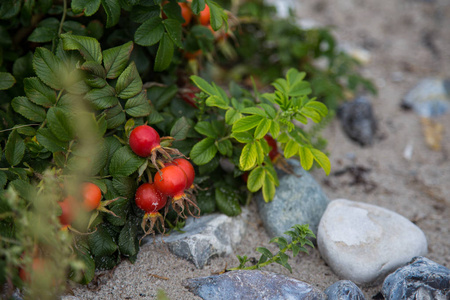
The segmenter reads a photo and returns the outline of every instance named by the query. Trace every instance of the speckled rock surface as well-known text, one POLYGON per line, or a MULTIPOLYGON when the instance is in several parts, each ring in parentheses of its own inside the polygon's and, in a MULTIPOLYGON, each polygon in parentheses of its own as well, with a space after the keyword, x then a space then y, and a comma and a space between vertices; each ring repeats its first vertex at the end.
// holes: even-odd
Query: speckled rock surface
POLYGON ((427 240, 422 230, 401 215, 378 206, 341 199, 331 201, 321 220, 318 231, 317 242, 322 257, 328 263, 335 273, 344 279, 351 280, 357 284, 372 285, 382 281, 387 274, 410 261, 414 257, 427 253, 427 240))
POLYGON ((325 300, 326 296, 318 289, 304 282, 282 275, 275 273, 257 270, 249 271, 240 270, 224 273, 224 274, 198 278, 188 279, 184 282, 185 287, 189 289, 194 294, 206 300, 210 299, 213 300, 224 299, 231 300, 235 299, 274 300, 283 299, 312 300, 325 300))
MULTIPOLYGON (((243 209, 241 214, 236 217, 229 217, 223 214, 210 214, 196 219, 191 217, 187 220, 186 225, 183 229, 184 233, 174 232, 169 236, 164 238, 164 242, 172 253, 190 261, 198 268, 203 268, 205 264, 209 263, 211 258, 219 256, 229 255, 234 253, 233 249, 245 234, 247 228, 245 221, 248 215, 248 209, 243 209)), ((142 241, 145 243, 153 242, 153 237, 149 236, 142 241)), ((156 242, 160 242, 162 237, 156 236, 156 242)))
POLYGON ((296 224, 309 224, 312 231, 316 234, 319 222, 327 206, 329 201, 327 197, 320 186, 311 175, 302 168, 297 160, 289 160, 288 162, 292 165, 295 173, 301 177, 280 172, 278 173, 280 184, 277 188, 274 199, 267 204, 260 193, 257 197, 257 203, 260 216, 270 237, 280 236, 292 226, 296 224))
POLYGON ((424 257, 416 257, 408 265, 398 269, 387 277, 383 284, 382 293, 387 300, 405 299, 403 300, 424 299, 445 300, 450 299, 450 271, 449 269, 430 260, 424 257))
POLYGON ((329 300, 366 300, 362 292, 356 284, 351 281, 347 280, 341 280, 336 282, 327 288, 324 292, 327 296, 329 300))

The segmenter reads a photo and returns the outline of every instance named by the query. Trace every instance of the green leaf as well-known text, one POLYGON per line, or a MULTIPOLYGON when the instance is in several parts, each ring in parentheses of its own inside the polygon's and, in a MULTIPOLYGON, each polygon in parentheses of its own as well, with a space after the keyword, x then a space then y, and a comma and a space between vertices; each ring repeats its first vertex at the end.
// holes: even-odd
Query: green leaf
POLYGON ((302 146, 299 147, 299 151, 300 161, 302 166, 305 170, 309 170, 312 167, 313 163, 313 159, 314 157, 310 149, 310 148, 302 146))
POLYGON ((272 121, 270 129, 269 128, 270 133, 275 140, 278 136, 280 132, 280 126, 277 121, 272 121))
POLYGON ((214 107, 218 107, 224 109, 228 109, 228 103, 221 97, 214 95, 207 98, 205 102, 207 106, 214 107))
POLYGON ((59 23, 61 22, 55 18, 48 18, 46 19, 45 19, 39 23, 36 29, 35 28, 29 37, 28 36, 28 41, 32 42, 41 43, 50 42, 55 38, 57 37, 58 33, 59 23))
POLYGON ((132 61, 128 67, 122 72, 117 81, 116 87, 116 91, 119 97, 123 99, 127 99, 132 97, 136 95, 141 92, 143 86, 142 81, 137 70, 135 63, 132 61))
POLYGON ((252 169, 256 163, 257 155, 257 151, 256 146, 254 143, 250 143, 245 145, 240 156, 239 161, 241 170, 245 171, 248 170, 252 169))
POLYGON ((263 103, 260 103, 259 106, 261 106, 264 110, 267 115, 272 119, 274 119, 276 116, 276 112, 275 108, 271 105, 263 103))
POLYGON ((164 33, 161 39, 157 52, 155 60, 154 71, 159 72, 160 72, 168 68, 172 61, 172 59, 174 51, 174 45, 167 33, 164 33))
POLYGON ((254 192, 258 191, 262 186, 264 182, 266 176, 266 172, 264 168, 260 166, 251 171, 249 174, 247 184, 249 191, 254 192))
POLYGON ((215 95, 216 91, 213 86, 210 85, 207 81, 200 77, 195 75, 192 75, 190 78, 198 88, 200 88, 202 91, 211 96, 215 95))
POLYGON ((244 114, 259 115, 266 118, 267 116, 267 115, 264 110, 261 109, 256 107, 247 107, 243 109, 240 112, 244 114))
POLYGON ((134 223, 128 222, 122 229, 120 233, 118 243, 121 254, 129 256, 132 256, 137 254, 139 247, 139 242, 137 238, 137 228, 134 223))
POLYGON ((101 51, 100 44, 95 38, 85 36, 81 36, 73 35, 67 33, 61 35, 63 42, 63 46, 64 50, 79 50, 83 57, 88 61, 94 61, 101 64, 102 60, 102 55, 101 51))
POLYGON ((174 139, 178 141, 186 139, 188 133, 191 127, 191 125, 186 117, 181 117, 181 118, 177 120, 171 129, 170 134, 174 139))
POLYGON ((36 137, 38 142, 52 153, 64 151, 66 151, 69 145, 65 142, 60 140, 52 133, 50 129, 46 128, 40 128, 37 132, 36 137))
POLYGON ((205 0, 193 0, 191 4, 191 8, 194 14, 198 15, 199 13, 205 9, 205 0))
POLYGON ((33 67, 38 77, 47 85, 54 89, 59 90, 64 88, 64 79, 67 73, 67 71, 64 66, 63 62, 51 52, 44 48, 36 48, 33 59, 33 67))
POLYGON ((276 192, 275 185, 271 180, 270 176, 266 176, 264 180, 263 189, 263 197, 266 203, 272 200, 275 195, 275 190, 276 192))
POLYGON ((111 236, 104 228, 104 226, 98 226, 96 231, 88 235, 87 236, 89 247, 94 255, 95 256, 107 256, 113 254, 118 248, 111 236))
POLYGON ((26 97, 16 97, 12 100, 11 105, 15 111, 31 121, 39 122, 43 122, 46 118, 46 114, 45 110, 41 107, 30 102, 28 98, 26 97))
MULTIPOLYGON (((261 140, 256 140, 258 141, 255 141, 256 152, 257 158, 257 164, 259 165, 263 164, 264 161, 268 152, 268 151, 266 152, 263 147, 261 143, 261 140)), ((263 140, 265 143, 267 142, 263 139, 263 140)))
POLYGON ((86 252, 82 252, 78 250, 76 250, 78 259, 82 262, 84 266, 82 270, 82 278, 79 282, 80 284, 84 284, 86 285, 92 281, 94 279, 95 275, 95 262, 90 254, 86 249, 86 252))
POLYGON ((227 16, 219 5, 214 2, 210 0, 205 0, 208 5, 210 9, 210 23, 212 28, 216 31, 222 26, 223 22, 227 20, 227 16))
POLYGON ((107 85, 106 86, 100 89, 93 89, 86 94, 84 98, 90 103, 95 110, 101 110, 112 107, 118 104, 118 99, 116 96, 115 90, 112 86, 107 85))
POLYGON ((229 108, 226 112, 225 116, 225 120, 228 125, 233 125, 235 122, 241 118, 242 118, 242 114, 238 111, 232 108, 229 108))
POLYGON ((252 115, 250 116, 244 117, 236 121, 233 126, 232 129, 233 132, 245 132, 259 125, 259 124, 263 118, 264 117, 262 117, 258 115, 252 115))
POLYGON ((254 135, 255 139, 260 139, 264 137, 268 132, 271 126, 272 122, 272 120, 263 118, 265 119, 262 119, 256 128, 254 135))
POLYGON ((296 142, 294 140, 290 140, 286 145, 284 149, 284 154, 285 158, 289 158, 297 154, 301 146, 296 142))
POLYGON ((17 132, 16 130, 13 130, 10 134, 6 143, 5 150, 5 156, 8 162, 11 166, 15 166, 19 164, 22 160, 25 152, 25 144, 23 140, 17 132))
POLYGON ((0 90, 6 90, 12 87, 16 82, 16 81, 12 74, 5 72, 0 72, 0 90))
POLYGON ((202 121, 196 124, 194 128, 197 132, 208 137, 212 138, 216 138, 218 137, 216 132, 214 130, 211 123, 210 122, 202 121))
POLYGON ((144 117, 149 115, 152 109, 147 98, 147 92, 144 90, 136 96, 129 99, 127 101, 125 105, 125 110, 127 114, 131 116, 136 118, 139 117, 144 117))
POLYGON ((299 246, 296 244, 292 244, 292 245, 291 249, 293 253, 293 257, 296 257, 300 251, 300 246, 299 246))
POLYGON ((178 91, 178 89, 176 85, 173 84, 166 87, 154 86, 150 88, 147 89, 148 97, 151 100, 157 111, 160 111, 169 104, 170 104, 173 98, 174 98, 178 91))
POLYGON ((162 38, 164 34, 164 26, 160 17, 154 17, 149 19, 139 26, 135 33, 134 39, 136 43, 142 46, 151 46, 159 42, 162 38))
POLYGON ((235 132, 231 134, 231 137, 235 139, 239 142, 241 143, 245 143, 245 144, 253 142, 254 140, 253 136, 250 133, 246 132, 235 132))
POLYGON ((103 60, 105 68, 107 73, 105 78, 112 79, 117 78, 121 74, 125 68, 130 57, 131 53, 133 49, 133 44, 131 41, 127 43, 120 46, 108 49, 103 52, 103 60))
POLYGON ((126 116, 120 103, 115 106, 106 110, 106 115, 107 127, 108 129, 112 129, 116 128, 126 122, 126 116))
POLYGON ((17 15, 20 11, 21 3, 23 1, 15 0, 2 0, 2 4, 0 7, 0 19, 8 19, 13 17, 17 15))
POLYGON ((309 118, 314 122, 316 123, 320 122, 321 118, 320 114, 315 110, 313 109, 307 108, 306 106, 301 109, 300 114, 301 114, 309 118))
POLYGON ((172 40, 175 45, 180 48, 183 48, 182 41, 182 27, 181 23, 177 20, 173 19, 167 19, 163 21, 163 23, 167 32, 169 36, 172 40))
POLYGON ((48 127, 56 137, 62 141, 69 141, 73 139, 74 135, 74 131, 72 126, 70 122, 71 118, 69 114, 64 110, 56 107, 53 107, 48 110, 47 115, 48 127))
POLYGON ((101 0, 102 4, 103 7, 107 15, 106 29, 107 28, 109 28, 115 25, 119 22, 121 10, 121 6, 120 5, 119 0, 101 0))
POLYGON ((326 175, 329 175, 331 169, 331 165, 328 157, 322 152, 316 149, 310 149, 311 152, 313 156, 316 161, 322 168, 325 171, 326 175))
POLYGON ((193 146, 193 147, 190 153, 190 156, 193 162, 197 165, 203 165, 209 162, 213 159, 217 152, 217 149, 215 145, 215 140, 209 137, 202 140, 193 146))
POLYGON ((114 153, 113 157, 112 157, 109 169, 111 175, 115 177, 118 176, 128 176, 135 172, 144 162, 145 159, 138 156, 133 152, 129 146, 124 146, 114 153))
POLYGON ((36 77, 30 78, 24 78, 24 88, 26 95, 30 101, 38 105, 48 108, 52 106, 56 103, 56 95, 55 91, 43 83, 36 77))
POLYGON ((77 14, 84 12, 84 15, 89 16, 91 16, 96 13, 99 8, 101 1, 102 0, 72 0, 71 5, 71 7, 74 13, 77 14))
POLYGON ((288 245, 288 240, 287 242, 286 238, 282 237, 275 237, 271 239, 269 243, 277 243, 279 247, 280 251, 281 250, 287 247, 288 245))
POLYGON ((325 117, 328 113, 328 109, 327 109, 326 105, 318 101, 310 101, 304 106, 306 107, 315 110, 321 117, 325 117))
POLYGON ((232 188, 226 187, 215 188, 215 197, 217 208, 223 213, 229 216, 238 216, 241 212, 241 207, 239 203, 239 199, 237 194, 232 188))
MULTIPOLYGON (((108 209, 113 212, 116 216, 115 216, 111 214, 106 214, 106 219, 107 221, 115 226, 123 226, 126 224, 127 220, 127 213, 128 215, 130 209, 129 204, 130 203, 128 199, 120 198, 119 199, 109 205, 108 209)), ((125 177, 121 177, 113 179, 116 181, 123 179, 131 179, 131 181, 135 181, 131 178, 125 177)), ((109 187, 108 191, 113 188, 109 187)), ((134 183, 134 188, 136 188, 135 185, 134 183)), ((109 199, 111 198, 106 198, 109 199)))
POLYGON ((273 255, 270 250, 266 249, 268 248, 261 247, 257 247, 256 250, 257 251, 263 255, 269 258, 272 258, 273 256, 273 255))
POLYGON ((233 146, 230 140, 228 139, 224 140, 222 140, 217 142, 217 145, 216 145, 219 151, 222 155, 231 157, 233 152, 233 146))
MULTIPOLYGON (((112 182, 114 189, 118 192, 120 196, 127 198, 125 199, 121 199, 111 204, 111 208, 112 208, 122 203, 129 204, 129 200, 127 199, 131 199, 134 198, 137 187, 137 184, 135 179, 131 177, 115 177, 112 182)), ((117 208, 116 207, 114 211, 118 211, 119 215, 123 215, 123 219, 126 220, 127 215, 126 211, 125 213, 120 213, 119 210, 123 210, 126 208, 125 207, 121 205, 121 206, 117 208)), ((146 165, 144 159, 144 164, 142 165, 146 165)))

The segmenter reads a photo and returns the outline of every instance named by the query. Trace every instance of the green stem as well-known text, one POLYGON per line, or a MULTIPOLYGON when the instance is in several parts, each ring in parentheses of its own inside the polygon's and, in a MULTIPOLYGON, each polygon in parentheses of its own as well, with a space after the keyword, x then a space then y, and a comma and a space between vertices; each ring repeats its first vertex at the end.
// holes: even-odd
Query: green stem
POLYGON ((63 25, 67 14, 67 0, 63 0, 63 13, 60 24, 58 32, 58 36, 59 38, 62 32, 63 25))

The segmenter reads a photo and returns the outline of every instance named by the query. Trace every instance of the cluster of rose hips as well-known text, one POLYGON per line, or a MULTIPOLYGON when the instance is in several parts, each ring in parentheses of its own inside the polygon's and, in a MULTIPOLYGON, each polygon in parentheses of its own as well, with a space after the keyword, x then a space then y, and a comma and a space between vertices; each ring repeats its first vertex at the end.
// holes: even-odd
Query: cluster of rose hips
POLYGON ((197 211, 197 215, 201 212, 197 205, 194 194, 194 184, 195 172, 191 163, 183 157, 182 159, 183 154, 176 149, 167 147, 162 147, 160 143, 161 138, 155 129, 147 125, 141 125, 133 129, 129 137, 129 144, 134 153, 142 157, 150 158, 153 166, 157 170, 153 179, 149 177, 149 182, 141 184, 136 191, 135 198, 136 205, 145 212, 142 223, 145 236, 154 232, 156 226, 159 231, 158 222, 164 232, 164 219, 160 212, 165 206, 165 213, 166 215, 171 205, 179 217, 186 218, 185 208, 190 215, 194 216, 191 210, 191 206, 197 211), (174 159, 171 155, 179 157, 174 159))

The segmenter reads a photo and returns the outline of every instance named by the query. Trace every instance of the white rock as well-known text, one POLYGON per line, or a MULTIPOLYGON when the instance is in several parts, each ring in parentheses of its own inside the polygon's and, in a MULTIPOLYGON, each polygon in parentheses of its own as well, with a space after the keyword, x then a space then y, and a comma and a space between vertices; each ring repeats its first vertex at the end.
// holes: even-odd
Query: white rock
MULTIPOLYGON (((231 217, 218 213, 206 215, 199 218, 188 217, 182 233, 178 232, 174 232, 167 237, 164 237, 164 242, 172 253, 191 262, 198 268, 203 268, 205 264, 208 264, 212 258, 219 256, 224 256, 234 254, 234 250, 236 246, 246 234, 247 226, 247 220, 249 213, 248 209, 243 208, 241 214, 235 217, 231 217)), ((155 240, 151 235, 143 239, 144 244, 153 242, 155 240)), ((161 237, 156 235, 155 242, 161 242, 161 237)))
POLYGON ((367 285, 376 284, 384 279, 387 274, 409 262, 413 257, 427 254, 427 243, 425 235, 419 228, 404 217, 396 213, 380 207, 368 204, 341 199, 336 199, 329 204, 319 224, 317 240, 319 250, 323 258, 338 276, 360 284, 367 285))

